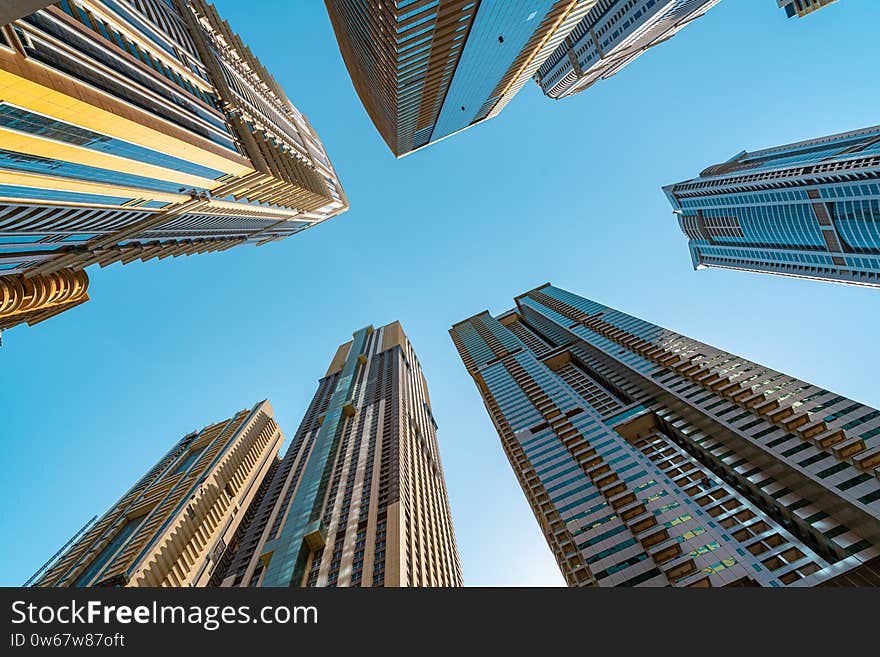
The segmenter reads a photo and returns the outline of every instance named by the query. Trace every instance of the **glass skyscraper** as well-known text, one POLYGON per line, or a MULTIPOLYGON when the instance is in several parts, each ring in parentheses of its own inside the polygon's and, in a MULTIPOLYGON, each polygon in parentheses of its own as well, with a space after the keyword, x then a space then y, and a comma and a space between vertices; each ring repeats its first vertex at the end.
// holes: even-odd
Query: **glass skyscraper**
POLYGON ((612 76, 650 48, 671 38, 692 21, 702 16, 721 0, 599 0, 538 70, 535 79, 547 96, 558 99, 580 93, 598 81, 612 76))
POLYGON ((390 3, 371 0, 325 0, 342 54, 355 87, 369 115, 391 150, 399 157, 498 115, 597 0, 399 0, 390 3))
POLYGON ((517 297, 515 308, 494 317, 485 311, 453 326, 450 334, 485 403, 512 466, 567 582, 573 586, 761 586, 880 585, 880 411, 548 284, 517 297))
POLYGON ((264 401, 225 420, 186 435, 106 513, 64 552, 37 574, 35 586, 83 587, 102 586, 146 587, 217 586, 225 573, 232 554, 266 489, 266 485, 278 465, 277 454, 284 437, 274 420, 272 405, 264 401))
POLYGON ((698 178, 664 187, 682 230, 689 239, 689 248, 694 268, 717 267, 880 287, 880 125, 754 152, 741 152, 726 162, 705 169, 698 178))
POLYGON ((0 276, 0 331, 23 323, 34 324, 38 323, 88 301, 89 278, 84 270, 63 269, 50 274, 27 277, 20 275, 0 276))
POLYGON ((369 327, 354 332, 353 339, 338 348, 232 563, 222 585, 233 587, 357 587, 462 586, 462 577, 427 384, 414 351, 399 322, 376 329, 369 327))
POLYGON ((46 300, 58 296, 39 292, 57 285, 52 275, 78 272, 89 266, 224 250, 240 244, 260 244, 290 236, 347 209, 347 200, 321 142, 305 117, 290 103, 282 89, 212 6, 200 0, 64 0, 0 27, 0 275, 8 278, 0 287, 0 325, 45 319, 47 310, 60 313, 59 304, 47 307, 46 300), (3 312, 6 307, 16 307, 16 318, 3 312))
POLYGON ((807 15, 831 4, 837 0, 778 0, 779 7, 784 8, 788 17, 792 17, 797 16, 802 17, 807 15))

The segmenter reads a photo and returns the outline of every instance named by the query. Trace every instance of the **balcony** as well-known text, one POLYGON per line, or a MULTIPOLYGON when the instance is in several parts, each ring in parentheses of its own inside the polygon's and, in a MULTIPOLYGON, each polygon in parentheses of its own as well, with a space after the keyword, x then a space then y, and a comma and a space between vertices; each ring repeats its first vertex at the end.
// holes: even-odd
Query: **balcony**
POLYGON ((798 433, 803 439, 808 440, 828 430, 827 424, 823 421, 816 421, 800 426, 798 429, 798 433))
MULTIPOLYGON (((659 530, 648 534, 642 537, 637 537, 641 544, 646 548, 656 545, 670 538, 668 531, 665 527, 661 527, 659 530)), ((636 532, 635 526, 631 531, 636 532)))
POLYGON ((880 466, 880 445, 871 449, 862 452, 853 457, 853 463, 860 469, 864 471, 880 466))
POLYGON ((681 555, 681 549, 679 544, 676 542, 668 546, 651 555, 654 560, 657 564, 663 564, 681 555))
POLYGON ((733 401, 738 402, 750 397, 754 394, 751 388, 745 388, 740 392, 733 395, 733 401))
POLYGON ((692 558, 677 565, 672 568, 665 573, 668 578, 673 582, 675 582, 697 572, 697 568, 692 558))

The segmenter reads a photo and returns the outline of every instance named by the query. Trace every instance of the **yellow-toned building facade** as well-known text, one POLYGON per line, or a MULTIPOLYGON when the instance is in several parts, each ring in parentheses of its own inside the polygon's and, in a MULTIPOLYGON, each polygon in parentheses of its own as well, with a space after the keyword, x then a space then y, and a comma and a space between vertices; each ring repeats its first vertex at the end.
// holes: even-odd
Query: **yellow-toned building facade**
MULTIPOLYGON (((99 265, 224 250, 243 243, 259 244, 282 239, 345 211, 349 206, 334 169, 315 131, 260 62, 210 5, 198 0, 63 0, 0 27, 0 276, 32 278, 99 265)), ((0 299, 0 322, 13 323, 0 299)))
POLYGON ((803 17, 831 4, 838 0, 778 0, 779 6, 785 9, 788 17, 798 16, 803 17))
POLYGON ((516 297, 513 310, 493 316, 487 310, 457 323, 449 330, 452 340, 475 383, 519 483, 561 571, 570 587, 880 586, 880 411, 547 283, 516 297))
POLYGON ((277 466, 277 455, 284 436, 273 418, 273 409, 267 400, 228 419, 185 436, 95 524, 37 578, 35 585, 40 587, 145 586, 206 586, 218 584, 228 567, 229 561, 277 466))

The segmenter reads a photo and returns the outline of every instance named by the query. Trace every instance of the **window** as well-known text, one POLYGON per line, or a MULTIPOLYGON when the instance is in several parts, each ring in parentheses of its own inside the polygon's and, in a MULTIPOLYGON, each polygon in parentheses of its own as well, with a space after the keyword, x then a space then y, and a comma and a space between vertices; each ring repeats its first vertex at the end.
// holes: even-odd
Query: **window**
POLYGON ((73 587, 81 587, 88 586, 93 578, 105 567, 123 544, 131 537, 141 524, 146 515, 143 515, 136 518, 129 518, 126 521, 111 540, 94 558, 91 563, 73 583, 73 587))

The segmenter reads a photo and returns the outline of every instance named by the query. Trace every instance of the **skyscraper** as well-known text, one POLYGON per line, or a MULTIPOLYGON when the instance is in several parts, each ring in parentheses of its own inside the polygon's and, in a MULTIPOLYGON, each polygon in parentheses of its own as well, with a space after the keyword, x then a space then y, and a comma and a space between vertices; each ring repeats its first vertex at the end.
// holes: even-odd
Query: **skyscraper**
POLYGON ((703 170, 701 177, 664 188, 687 238, 694 268, 717 267, 880 287, 880 126, 867 128, 753 152, 741 152, 728 161, 703 170))
POLYGON ((230 567, 223 586, 301 587, 461 586, 462 577, 427 386, 416 355, 399 322, 374 330, 371 326, 354 332, 352 340, 339 347, 332 361, 230 567))
MULTIPOLYGON (((65 0, 0 27, 0 276, 38 277, 64 272, 73 275, 87 266, 224 250, 240 244, 262 244, 295 234, 347 209, 347 200, 321 142, 305 117, 291 104, 278 84, 211 6, 200 0, 65 0)), ((41 311, 38 300, 32 310, 41 311)))
POLYGON ((837 1, 835 0, 778 0, 778 4, 780 8, 784 8, 788 17, 798 16, 803 17, 837 1))
POLYGON ((579 93, 600 80, 609 78, 650 48, 671 38, 692 21, 702 16, 721 0, 599 0, 538 70, 535 79, 547 96, 558 99, 579 93))
POLYGON ((679 586, 880 584, 880 412, 833 393, 547 284, 516 298, 516 308, 494 317, 486 311, 454 325, 450 333, 468 371, 474 378, 512 466, 568 584, 590 586, 674 585, 679 586))
POLYGON ((200 586, 217 585, 225 572, 232 552, 254 512, 278 463, 277 454, 284 437, 274 420, 272 406, 266 400, 225 420, 185 436, 140 480, 78 540, 38 577, 35 586, 87 587, 92 586, 200 586))
POLYGON ((413 0, 395 3, 366 0, 325 0, 344 59, 357 92, 377 129, 396 156, 400 157, 499 114, 597 0, 413 0))

